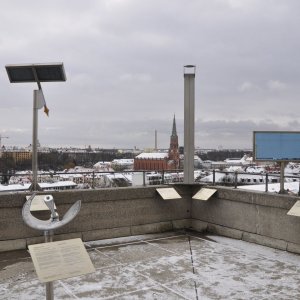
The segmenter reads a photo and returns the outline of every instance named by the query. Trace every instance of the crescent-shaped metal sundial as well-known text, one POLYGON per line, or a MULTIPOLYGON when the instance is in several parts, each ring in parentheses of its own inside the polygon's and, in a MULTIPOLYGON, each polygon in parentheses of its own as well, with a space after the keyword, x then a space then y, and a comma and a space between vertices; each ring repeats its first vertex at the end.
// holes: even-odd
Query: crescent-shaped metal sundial
POLYGON ((23 207, 22 212, 23 219, 26 224, 31 228, 43 231, 48 231, 57 229, 63 226, 73 220, 79 212, 81 207, 81 200, 76 201, 69 209, 61 220, 59 220, 58 215, 54 210, 53 202, 53 198, 46 195, 44 201, 51 211, 51 216, 49 220, 42 220, 38 219, 32 215, 30 209, 31 203, 35 196, 35 192, 26 202, 23 207))

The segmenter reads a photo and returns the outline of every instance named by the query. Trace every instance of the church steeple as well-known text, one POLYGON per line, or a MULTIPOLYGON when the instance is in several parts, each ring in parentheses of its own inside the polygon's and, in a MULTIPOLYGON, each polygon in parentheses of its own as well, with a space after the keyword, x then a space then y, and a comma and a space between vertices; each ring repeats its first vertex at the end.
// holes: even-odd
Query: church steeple
POLYGON ((177 134, 176 125, 175 114, 174 114, 172 130, 172 134, 170 138, 169 158, 169 161, 171 169, 178 169, 179 167, 179 151, 178 138, 177 134))
POLYGON ((173 123, 172 132, 172 136, 177 136, 176 124, 175 115, 174 113, 173 123))

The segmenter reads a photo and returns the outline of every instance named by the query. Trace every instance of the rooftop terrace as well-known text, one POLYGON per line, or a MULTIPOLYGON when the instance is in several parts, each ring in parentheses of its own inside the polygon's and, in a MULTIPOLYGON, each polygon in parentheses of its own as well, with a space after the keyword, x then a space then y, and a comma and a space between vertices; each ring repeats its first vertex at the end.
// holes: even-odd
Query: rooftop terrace
MULTIPOLYGON (((228 238, 209 235, 204 236, 193 232, 183 232, 136 236, 84 243, 96 269, 95 273, 63 280, 55 281, 54 286, 55 299, 295 299, 299 296, 300 274, 300 260, 298 255, 228 238)), ((38 281, 30 258, 25 250, 0 256, 1 270, 0 299, 45 299, 45 286, 38 281)))
MULTIPOLYGON (((55 282, 55 299, 272 299, 297 299, 300 280, 300 218, 286 214, 300 198, 290 195, 271 194, 223 187, 213 187, 218 191, 207 201, 202 201, 191 198, 203 185, 173 185, 182 198, 174 200, 163 200, 154 186, 150 187, 52 192, 59 213, 62 217, 67 209, 78 199, 82 199, 82 206, 79 214, 73 221, 55 232, 54 240, 81 238, 85 245, 96 268, 96 273, 55 282)), ((44 285, 38 281, 27 250, 28 245, 42 243, 44 239, 41 232, 31 229, 23 223, 21 212, 26 193, 2 193, 0 199, 0 299, 44 299, 44 285)), ((37 218, 44 218, 46 213, 38 213, 37 218)))

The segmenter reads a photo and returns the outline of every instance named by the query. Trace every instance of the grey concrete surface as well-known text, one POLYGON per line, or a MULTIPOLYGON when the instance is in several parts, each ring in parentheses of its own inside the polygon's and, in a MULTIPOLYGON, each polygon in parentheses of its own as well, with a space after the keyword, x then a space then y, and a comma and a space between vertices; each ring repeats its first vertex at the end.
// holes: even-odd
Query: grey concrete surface
MULTIPOLYGON (((75 220, 55 232, 55 234, 77 233, 80 232, 88 239, 93 238, 98 234, 103 234, 98 230, 109 229, 114 229, 114 234, 117 228, 122 228, 129 227, 131 231, 140 230, 137 226, 145 225, 158 224, 164 222, 170 222, 172 228, 172 221, 190 219, 191 198, 186 187, 177 187, 183 198, 172 201, 163 201, 156 190, 156 187, 146 187, 144 188, 125 188, 94 190, 87 190, 51 192, 53 196, 60 216, 62 217, 65 213, 76 200, 82 200, 82 204, 80 212, 75 220)), ((0 241, 9 240, 28 239, 41 236, 41 233, 26 226, 22 219, 22 208, 25 201, 26 193, 18 194, 10 194, 0 193, 0 241)), ((49 217, 48 213, 36 213, 36 217, 40 219, 49 217)), ((176 227, 180 224, 176 222, 176 227)))
MULTIPOLYGON (((55 299, 299 299, 300 273, 300 256, 294 254, 224 237, 212 236, 201 236, 192 232, 186 233, 175 233, 155 234, 89 242, 85 243, 91 259, 96 269, 95 273, 54 282, 55 299)), ((44 285, 38 281, 30 258, 27 253, 23 252, 5 253, 0 254, 0 299, 36 300, 45 299, 44 285)))
MULTIPOLYGON (((202 186, 197 184, 191 185, 177 184, 173 186, 182 197, 182 199, 164 201, 159 195, 155 186, 94 190, 56 191, 52 193, 58 208, 58 213, 62 216, 77 199, 82 199, 82 207, 78 216, 71 222, 55 232, 56 237, 66 239, 76 236, 81 237, 83 241, 158 232, 188 228, 201 232, 210 232, 234 238, 241 239, 264 245, 299 253, 300 249, 300 218, 286 214, 299 198, 294 196, 273 194, 236 189, 228 187, 216 187, 217 193, 207 201, 195 200, 191 198, 202 186)), ((31 229, 24 224, 21 214, 22 208, 25 201, 25 193, 6 194, 1 192, 0 197, 0 252, 16 249, 26 249, 30 244, 37 243, 43 240, 41 232, 31 229)), ((47 218, 46 212, 35 215, 39 218, 47 218)))

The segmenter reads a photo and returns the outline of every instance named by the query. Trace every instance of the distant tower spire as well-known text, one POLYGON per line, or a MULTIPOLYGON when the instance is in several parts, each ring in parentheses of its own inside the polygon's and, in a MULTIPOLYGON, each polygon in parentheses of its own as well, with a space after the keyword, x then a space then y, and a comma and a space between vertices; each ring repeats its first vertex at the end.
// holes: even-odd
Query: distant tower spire
POLYGON ((179 167, 179 151, 178 138, 177 134, 176 125, 175 114, 174 114, 172 130, 172 134, 170 138, 169 158, 170 164, 171 162, 170 168, 173 169, 178 169, 179 167))
POLYGON ((174 113, 173 123, 172 132, 172 136, 175 136, 173 137, 177 136, 176 124, 175 115, 174 113))

